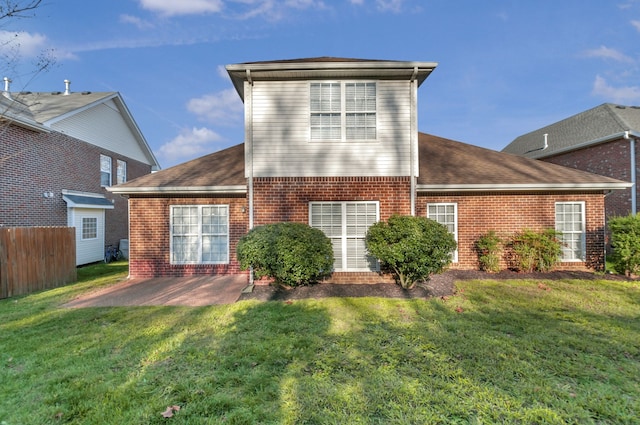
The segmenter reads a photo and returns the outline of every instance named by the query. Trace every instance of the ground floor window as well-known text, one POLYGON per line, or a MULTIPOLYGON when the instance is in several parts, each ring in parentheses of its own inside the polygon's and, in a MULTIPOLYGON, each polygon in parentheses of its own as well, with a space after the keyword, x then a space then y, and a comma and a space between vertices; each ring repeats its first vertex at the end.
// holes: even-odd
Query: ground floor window
POLYGON ((229 260, 229 240, 228 205, 192 205, 190 206, 171 206, 170 219, 170 247, 172 264, 227 264, 229 260))
POLYGON ((562 250, 561 261, 585 261, 585 246, 586 242, 585 221, 585 202, 559 202, 555 204, 555 227, 557 231, 561 233, 562 250))
POLYGON ((334 271, 379 271, 379 266, 375 258, 369 256, 366 247, 365 239, 368 228, 379 220, 379 202, 312 202, 310 206, 310 225, 321 230, 331 239, 334 253, 334 271))
MULTIPOLYGON (((427 203, 427 218, 434 220, 446 226, 448 230, 454 237, 457 243, 458 239, 457 209, 457 203, 427 203)), ((452 262, 458 262, 458 252, 456 249, 452 254, 452 262)))
POLYGON ((93 239, 97 239, 97 217, 82 217, 82 240, 93 239))

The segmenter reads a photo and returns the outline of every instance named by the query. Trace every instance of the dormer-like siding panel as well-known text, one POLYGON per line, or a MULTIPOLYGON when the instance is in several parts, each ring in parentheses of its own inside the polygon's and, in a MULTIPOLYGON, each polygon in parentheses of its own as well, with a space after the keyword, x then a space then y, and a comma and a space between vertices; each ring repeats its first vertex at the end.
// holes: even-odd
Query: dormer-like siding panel
POLYGON ((109 101, 95 106, 52 124, 52 129, 92 144, 146 164, 151 164, 113 101, 109 101))
POLYGON ((377 81, 377 141, 310 141, 310 94, 309 81, 255 81, 251 91, 251 109, 246 115, 252 118, 252 142, 253 176, 258 177, 305 177, 328 176, 410 176, 411 106, 411 92, 410 83, 406 81, 377 81))

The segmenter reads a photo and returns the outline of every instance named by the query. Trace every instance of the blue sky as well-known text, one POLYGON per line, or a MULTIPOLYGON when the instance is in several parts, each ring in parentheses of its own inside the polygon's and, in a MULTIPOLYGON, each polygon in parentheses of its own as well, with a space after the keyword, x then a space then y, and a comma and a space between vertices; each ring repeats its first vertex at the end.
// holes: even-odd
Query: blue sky
MULTIPOLYGON (((640 105, 640 0, 255 0, 44 0, 32 18, 4 20, 0 28, 0 42, 10 36, 14 41, 9 46, 20 48, 18 64, 4 67, 4 74, 13 80, 12 90, 64 91, 63 80, 70 79, 72 91, 119 91, 163 168, 243 142, 243 107, 223 68, 225 64, 322 56, 436 62, 440 64, 419 90, 419 131, 501 151, 515 137, 606 102, 640 105), (57 61, 48 71, 34 75, 34 62, 42 50, 52 52, 57 61)), ((1 43, 0 54, 6 54, 7 46, 1 43)))

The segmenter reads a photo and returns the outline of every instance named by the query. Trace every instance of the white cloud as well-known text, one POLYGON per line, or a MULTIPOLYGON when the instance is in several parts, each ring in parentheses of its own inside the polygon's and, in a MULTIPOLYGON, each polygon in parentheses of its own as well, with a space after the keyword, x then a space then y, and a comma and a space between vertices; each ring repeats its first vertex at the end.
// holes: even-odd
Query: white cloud
POLYGON ((640 20, 632 20, 631 23, 636 29, 636 30, 640 32, 640 20))
POLYGON ((402 8, 403 4, 403 0, 376 0, 377 8, 381 11, 385 12, 386 11, 390 11, 396 13, 400 12, 402 8))
POLYGON ((220 13, 224 5, 222 0, 139 0, 140 4, 143 8, 160 14, 165 16, 188 15, 192 14, 215 13, 220 13))
POLYGON ((214 144, 222 140, 221 136, 215 132, 207 128, 194 128, 181 130, 181 133, 172 140, 162 145, 158 150, 159 156, 175 164, 187 160, 195 158, 204 154, 210 153, 216 151, 214 144))
POLYGON ((139 29, 147 29, 155 27, 153 24, 138 17, 126 14, 122 14, 119 19, 121 23, 131 24, 135 26, 139 29))
POLYGON ((615 61, 627 63, 633 63, 634 61, 633 59, 618 51, 619 50, 609 48, 605 46, 602 46, 598 48, 586 51, 585 54, 588 57, 608 59, 611 59, 615 61))
POLYGON ((77 57, 74 54, 66 50, 53 48, 46 36, 38 33, 19 32, 15 32, 0 30, 0 53, 6 57, 17 58, 26 58, 31 59, 43 56, 50 57, 54 59, 74 59, 77 57))
POLYGON ((597 75, 593 85, 592 94, 602 98, 609 102, 615 103, 626 104, 636 103, 640 102, 640 86, 612 87, 602 76, 597 75))
POLYGON ((350 0, 350 3, 356 5, 362 5, 364 4, 364 0, 350 0))
POLYGON ((198 116, 202 120, 211 123, 223 125, 233 125, 241 122, 243 110, 243 105, 241 100, 235 89, 231 88, 212 94, 208 94, 198 98, 191 99, 187 104, 187 109, 198 116))

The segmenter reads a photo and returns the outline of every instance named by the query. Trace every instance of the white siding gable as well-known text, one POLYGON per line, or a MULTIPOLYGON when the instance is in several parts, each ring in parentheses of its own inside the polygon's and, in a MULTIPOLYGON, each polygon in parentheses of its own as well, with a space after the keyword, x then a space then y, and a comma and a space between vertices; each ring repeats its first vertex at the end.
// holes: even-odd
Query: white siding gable
POLYGON ((377 140, 367 141, 318 141, 310 139, 310 81, 255 81, 250 89, 244 93, 252 98, 245 99, 247 126, 252 130, 247 134, 248 146, 252 147, 253 177, 374 176, 409 176, 411 171, 411 137, 413 116, 411 108, 412 90, 410 81, 376 81, 377 111, 377 140))
POLYGON ((151 164, 129 126, 112 99, 54 123, 50 126, 55 130, 100 147, 120 154, 126 157, 137 160, 146 164, 151 164))

